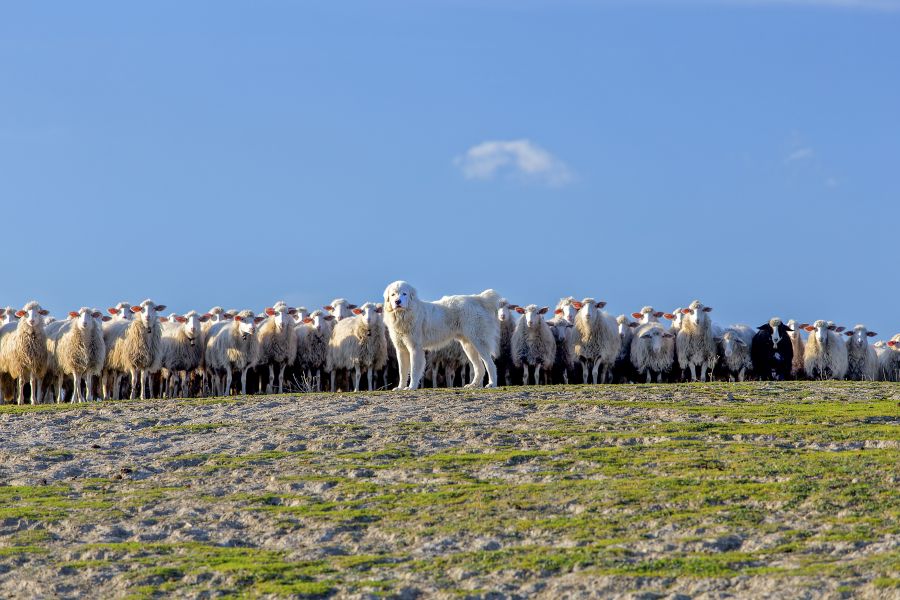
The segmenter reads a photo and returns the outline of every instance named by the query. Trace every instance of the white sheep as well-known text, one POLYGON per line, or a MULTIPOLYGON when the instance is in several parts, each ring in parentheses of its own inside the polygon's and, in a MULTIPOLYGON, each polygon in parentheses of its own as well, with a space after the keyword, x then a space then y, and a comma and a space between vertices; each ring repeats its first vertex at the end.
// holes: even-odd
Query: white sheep
POLYGON ((884 343, 884 350, 881 355, 879 361, 879 379, 886 381, 900 381, 900 334, 896 334, 888 341, 884 343))
POLYGON ((114 307, 107 308, 107 310, 114 320, 121 320, 128 321, 132 320, 131 304, 127 302, 120 302, 114 307))
POLYGON ((755 332, 750 326, 739 324, 725 328, 721 335, 716 337, 717 349, 723 369, 730 381, 745 381, 747 373, 753 371, 752 350, 753 339, 755 332))
POLYGON ((792 319, 787 322, 789 330, 788 335, 791 341, 793 355, 791 369, 791 377, 794 379, 800 379, 804 377, 804 360, 805 344, 802 335, 802 331, 809 325, 805 323, 801 324, 792 319))
POLYGON ((585 298, 582 302, 574 305, 578 310, 572 333, 572 341, 575 353, 582 363, 585 383, 606 383, 621 345, 615 318, 602 311, 607 302, 596 301, 592 298, 585 298))
POLYGON ((877 333, 868 331, 865 325, 859 324, 845 334, 849 338, 846 343, 848 358, 848 369, 845 377, 850 380, 875 381, 878 377, 878 358, 874 348, 868 344, 868 338, 877 336, 877 333))
POLYGON ((321 391, 321 380, 322 370, 326 368, 328 346, 332 332, 332 323, 334 316, 317 309, 304 319, 302 324, 295 328, 297 340, 297 366, 314 381, 316 391, 321 391))
POLYGON ((203 326, 210 318, 209 314, 200 315, 193 310, 183 315, 175 315, 162 325, 162 380, 165 385, 166 397, 173 398, 180 392, 181 397, 187 397, 190 391, 189 380, 190 373, 203 367, 205 348, 203 326))
POLYGON ((516 312, 522 315, 517 324, 511 341, 513 362, 516 367, 523 369, 523 385, 528 385, 529 381, 530 369, 534 368, 534 384, 541 385, 541 369, 552 369, 556 356, 556 342, 550 327, 544 320, 543 316, 549 311, 549 307, 539 308, 533 304, 526 307, 516 307, 516 312))
POLYGON ((836 332, 837 327, 823 320, 817 320, 814 324, 805 328, 810 334, 807 340, 804 353, 804 369, 808 377, 812 379, 843 379, 847 373, 848 365, 848 358, 846 345, 836 332))
POLYGON ((708 314, 713 309, 696 300, 685 309, 680 310, 683 315, 676 337, 676 352, 680 368, 689 370, 692 381, 697 381, 698 377, 697 370, 699 366, 699 381, 706 381, 707 373, 711 371, 716 361, 717 351, 712 322, 708 314))
POLYGON ((232 376, 233 370, 241 373, 241 394, 246 395, 247 370, 255 366, 258 353, 257 326, 264 318, 254 316, 253 311, 245 310, 237 313, 230 319, 213 324, 206 333, 205 357, 207 368, 211 371, 214 393, 218 395, 229 395, 231 391, 232 376))
POLYGON ((382 309, 374 303, 368 302, 361 307, 353 309, 353 317, 341 320, 335 325, 328 348, 327 368, 331 373, 331 389, 335 392, 335 369, 354 369, 354 391, 359 391, 361 375, 364 369, 367 373, 368 390, 374 390, 374 373, 384 367, 387 359, 387 332, 382 316, 382 309))
POLYGON ((675 360, 675 334, 668 330, 660 323, 652 321, 638 327, 633 336, 630 347, 630 361, 640 377, 646 377, 646 383, 652 383, 654 373, 658 383, 662 382, 663 376, 671 370, 675 360))
POLYGON ((102 370, 106 356, 106 349, 100 320, 102 313, 83 306, 79 311, 69 312, 69 320, 56 322, 46 327, 48 349, 51 363, 50 370, 51 377, 55 375, 57 390, 57 403, 64 402, 64 378, 67 374, 73 378, 73 391, 72 402, 94 401, 94 376, 102 370), (86 392, 82 392, 82 379, 84 383, 86 392))
POLYGON ((0 369, 17 382, 16 397, 18 404, 24 404, 24 386, 27 380, 30 386, 30 403, 35 404, 41 401, 42 381, 49 367, 49 356, 44 328, 44 319, 49 313, 35 301, 31 301, 15 313, 19 320, 5 325, 0 330, 0 369))
POLYGON ((258 329, 258 341, 259 347, 258 366, 268 367, 269 376, 266 394, 274 391, 276 380, 279 395, 284 393, 284 376, 286 368, 295 361, 297 350, 297 342, 293 317, 296 312, 295 308, 288 306, 281 300, 272 306, 265 309, 266 319, 258 329))
MULTIPOLYGON (((634 381, 634 369, 630 357, 633 338, 635 329, 641 326, 641 324, 630 320, 626 315, 620 315, 616 317, 617 329, 621 342, 620 348, 615 361, 613 372, 613 382, 618 382, 625 383, 634 381)), ((651 313, 649 319, 659 319, 651 313)), ((648 320, 648 322, 658 322, 648 320)))
POLYGON ((348 300, 341 298, 335 298, 330 304, 323 307, 323 308, 331 313, 338 322, 346 318, 350 318, 354 315, 353 310, 357 308, 357 305, 349 303, 348 300))
POLYGON ((570 379, 574 378, 575 356, 573 344, 573 329, 578 310, 575 305, 582 305, 574 297, 570 296, 560 299, 555 308, 553 317, 547 321, 553 334, 557 349, 555 362, 552 372, 552 382, 568 384, 570 379))
POLYGON ((631 316, 635 319, 637 319, 639 325, 643 325, 649 323, 659 322, 660 317, 666 317, 671 319, 675 316, 661 311, 655 311, 652 306, 645 306, 638 312, 634 312, 631 316))
POLYGON ((14 322, 18 320, 15 309, 9 306, 4 309, 0 309, 0 326, 9 324, 14 322))
POLYGON ((296 325, 302 324, 309 315, 308 308, 300 306, 301 307, 295 307, 295 312, 292 316, 296 325))
MULTIPOLYGON (((505 298, 501 298, 498 313, 498 317, 500 324, 500 337, 497 356, 495 360, 499 380, 504 382, 507 387, 512 384, 512 373, 511 371, 513 364, 511 339, 516 328, 516 320, 513 315, 513 311, 518 307, 509 303, 505 298)), ((461 346, 459 350, 465 356, 461 346)))
MULTIPOLYGON (((104 383, 110 373, 129 373, 131 378, 131 399, 136 399, 139 390, 141 399, 149 399, 152 395, 152 386, 151 375, 160 369, 162 357, 161 342, 161 329, 158 313, 165 310, 165 305, 159 305, 148 299, 137 306, 129 307, 133 317, 129 320, 122 318, 107 322, 103 332, 107 350, 104 383)), ((117 383, 114 391, 117 398, 119 392, 117 383)), ((120 379, 115 377, 116 382, 120 379)))

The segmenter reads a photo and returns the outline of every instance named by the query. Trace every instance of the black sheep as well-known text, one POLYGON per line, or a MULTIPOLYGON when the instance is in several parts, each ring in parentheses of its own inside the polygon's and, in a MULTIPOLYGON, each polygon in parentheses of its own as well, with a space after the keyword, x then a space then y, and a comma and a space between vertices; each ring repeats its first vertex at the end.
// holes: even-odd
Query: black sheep
POLYGON ((778 318, 773 318, 767 323, 758 327, 758 331, 753 338, 751 349, 751 355, 755 376, 762 380, 784 380, 790 378, 793 356, 792 341, 788 334, 792 330, 778 318))

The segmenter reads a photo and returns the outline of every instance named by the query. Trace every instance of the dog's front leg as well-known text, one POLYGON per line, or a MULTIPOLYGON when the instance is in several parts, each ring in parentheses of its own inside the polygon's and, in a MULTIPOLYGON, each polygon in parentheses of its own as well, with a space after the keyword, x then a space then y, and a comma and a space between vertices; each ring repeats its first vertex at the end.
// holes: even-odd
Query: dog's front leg
POLYGON ((410 369, 410 355, 406 345, 402 343, 395 343, 399 370, 399 384, 394 390, 400 390, 405 389, 409 383, 410 369))
POLYGON ((418 389, 424 374, 425 364, 425 354, 423 348, 410 349, 411 363, 411 381, 408 389, 418 389))

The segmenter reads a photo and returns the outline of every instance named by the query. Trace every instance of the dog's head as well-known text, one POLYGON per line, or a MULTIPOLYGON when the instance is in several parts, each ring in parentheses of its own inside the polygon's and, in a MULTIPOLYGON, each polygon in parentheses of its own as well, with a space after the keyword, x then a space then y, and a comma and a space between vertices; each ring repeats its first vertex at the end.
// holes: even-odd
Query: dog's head
POLYGON ((384 292, 384 307, 386 311, 390 312, 406 310, 410 305, 411 301, 415 300, 417 296, 416 290, 411 285, 404 281, 396 281, 387 286, 384 292))

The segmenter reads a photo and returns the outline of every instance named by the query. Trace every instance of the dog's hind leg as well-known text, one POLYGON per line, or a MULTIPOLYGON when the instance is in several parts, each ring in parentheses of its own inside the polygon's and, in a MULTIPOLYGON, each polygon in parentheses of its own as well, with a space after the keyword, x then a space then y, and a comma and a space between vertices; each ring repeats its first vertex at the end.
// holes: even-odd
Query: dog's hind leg
POLYGON ((395 344, 399 370, 399 385, 394 389, 399 390, 405 389, 409 383, 410 369, 410 355, 405 345, 395 344))

